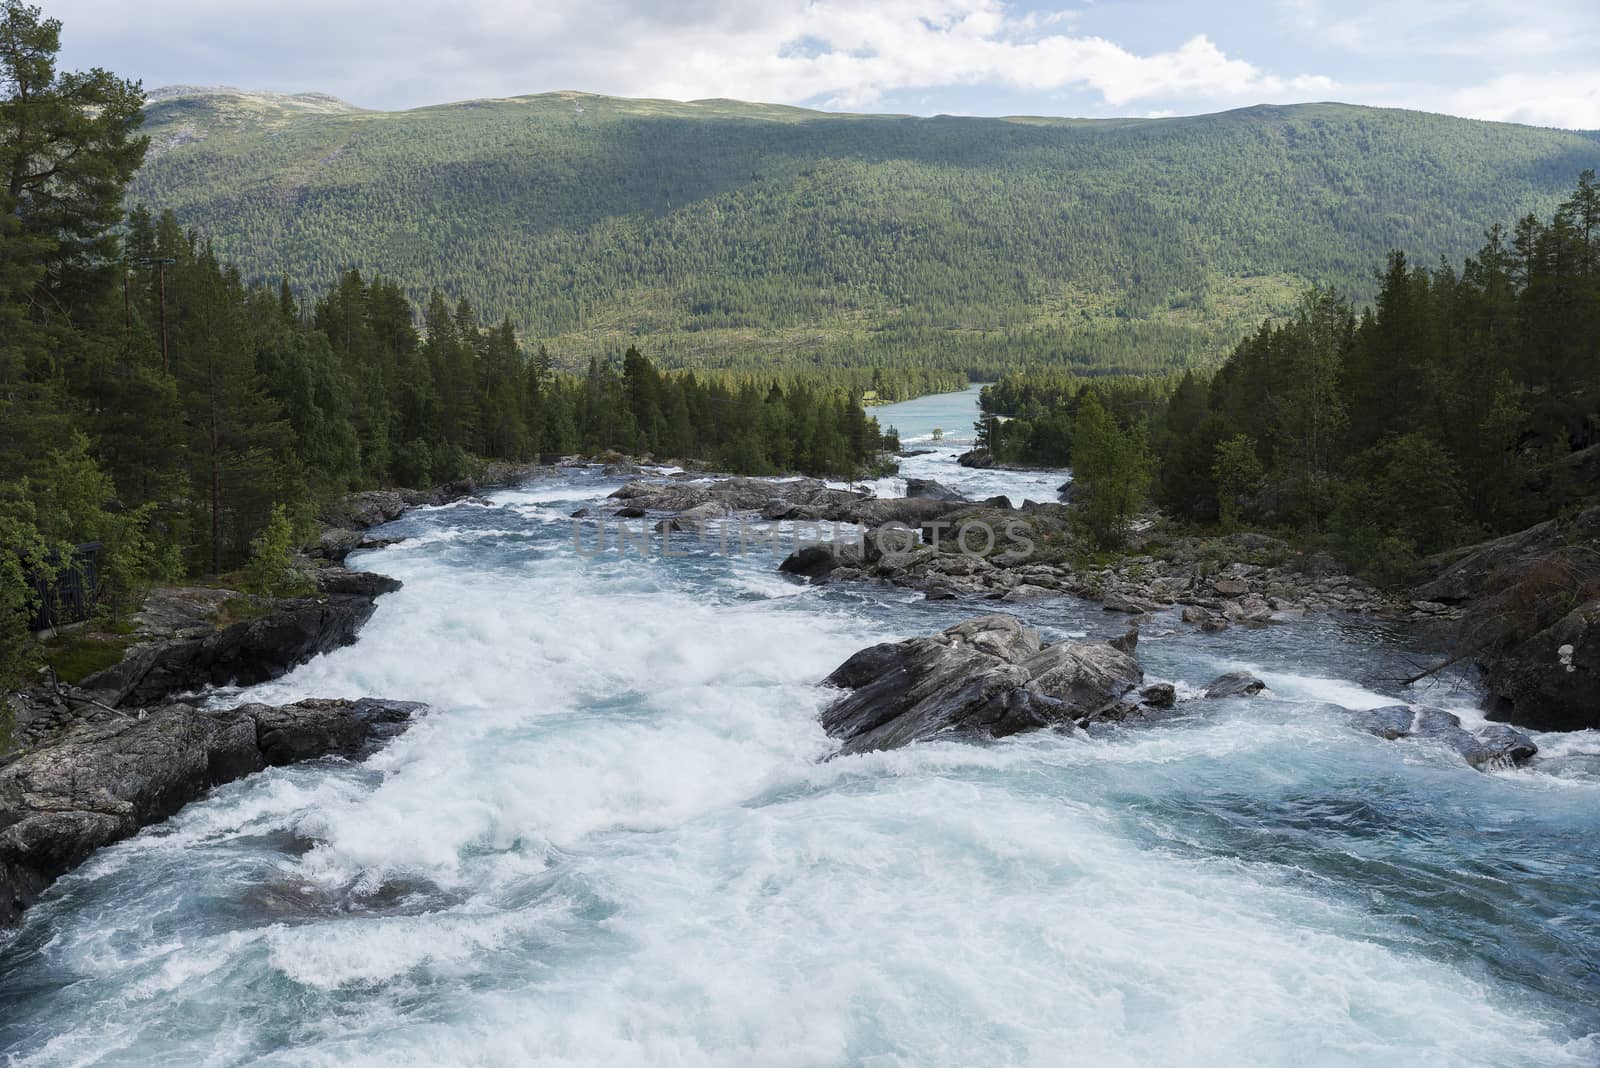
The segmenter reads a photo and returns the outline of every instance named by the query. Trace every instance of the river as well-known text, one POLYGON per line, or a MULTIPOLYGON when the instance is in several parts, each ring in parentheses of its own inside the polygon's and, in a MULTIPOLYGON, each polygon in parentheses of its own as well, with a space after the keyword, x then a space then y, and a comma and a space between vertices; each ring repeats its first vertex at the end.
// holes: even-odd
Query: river
MULTIPOLYGON (((1271 685, 1264 697, 1192 704, 1180 720, 1091 740, 1041 733, 984 745, 942 741, 836 761, 813 718, 828 698, 815 681, 868 643, 931 632, 995 605, 936 601, 890 587, 797 585, 776 574, 770 556, 577 554, 567 514, 621 484, 596 472, 494 493, 491 501, 415 511, 383 531, 410 540, 351 562, 401 578, 356 643, 242 695, 254 700, 371 695, 428 701, 435 711, 362 766, 331 761, 271 771, 225 787, 64 877, 0 953, 0 1045, 13 1065, 1193 1065, 1595 1065, 1600 1055, 1600 737, 1539 735, 1544 758, 1529 769, 1481 773, 1426 743, 1382 741, 1350 730, 1336 709, 1392 703, 1398 666, 1428 654, 1387 626, 1330 617, 1209 635, 1159 619, 1138 645, 1147 674, 1191 694, 1218 671, 1247 666, 1271 685)), ((975 416, 971 391, 878 409, 912 446, 940 425, 948 439, 905 467, 974 492, 1050 499, 1066 473, 967 472, 952 462, 975 416)), ((1119 632, 1124 620, 1076 599, 1005 605, 1052 639, 1119 632)), ((1474 721, 1475 690, 1460 680, 1423 696, 1474 721)))

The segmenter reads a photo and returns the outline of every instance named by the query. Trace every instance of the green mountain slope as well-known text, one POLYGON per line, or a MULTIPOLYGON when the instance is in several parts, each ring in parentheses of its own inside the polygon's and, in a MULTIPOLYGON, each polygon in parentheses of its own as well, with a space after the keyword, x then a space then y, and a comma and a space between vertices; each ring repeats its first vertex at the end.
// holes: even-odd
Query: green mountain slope
POLYGON ((1309 282, 1332 283, 1359 297, 1371 292, 1371 265, 1396 246, 1428 262, 1473 250, 1490 223, 1554 206, 1582 168, 1600 166, 1600 144, 1589 135, 1334 104, 1253 108, 1205 117, 1140 120, 982 119, 844 115, 721 100, 680 103, 561 93, 388 112, 363 111, 322 96, 178 90, 151 101, 146 116, 154 146, 131 196, 201 229, 252 278, 289 273, 299 285, 321 288, 351 265, 397 278, 420 301, 437 284, 573 361, 637 341, 663 362, 728 366, 751 360, 913 362, 993 369, 1035 358, 1092 368, 1154 370, 1215 356, 1309 282))

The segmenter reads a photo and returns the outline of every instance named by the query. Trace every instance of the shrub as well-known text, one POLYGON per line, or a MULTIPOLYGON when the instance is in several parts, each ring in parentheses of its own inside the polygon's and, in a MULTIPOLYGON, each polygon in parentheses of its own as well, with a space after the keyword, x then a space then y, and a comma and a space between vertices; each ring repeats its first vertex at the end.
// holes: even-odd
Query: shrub
POLYGON ((246 585, 250 591, 265 596, 277 597, 293 593, 306 586, 307 579, 293 564, 294 528, 283 505, 275 505, 265 529, 251 542, 251 556, 246 568, 246 585))

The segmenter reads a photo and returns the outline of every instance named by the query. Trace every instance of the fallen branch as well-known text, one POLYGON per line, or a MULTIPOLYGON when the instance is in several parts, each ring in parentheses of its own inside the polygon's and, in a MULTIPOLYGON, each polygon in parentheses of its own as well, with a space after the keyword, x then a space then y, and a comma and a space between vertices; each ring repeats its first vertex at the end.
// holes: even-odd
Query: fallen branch
POLYGON ((1398 680, 1399 685, 1409 686, 1473 656, 1486 646, 1478 645, 1448 658, 1412 676, 1398 680))

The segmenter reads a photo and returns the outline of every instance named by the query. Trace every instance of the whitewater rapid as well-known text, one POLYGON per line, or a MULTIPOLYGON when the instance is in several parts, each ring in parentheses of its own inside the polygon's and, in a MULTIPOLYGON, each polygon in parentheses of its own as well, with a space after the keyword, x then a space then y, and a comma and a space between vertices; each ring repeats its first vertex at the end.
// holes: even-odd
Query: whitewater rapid
MULTIPOLYGON (((1248 666, 1272 687, 1264 698, 1206 703, 1175 723, 1094 740, 1037 733, 986 746, 944 741, 835 761, 814 717, 829 696, 814 683, 864 644, 933 631, 996 605, 931 602, 896 587, 804 586, 778 576, 770 556, 586 557, 574 552, 568 513, 621 484, 597 471, 411 514, 383 531, 409 540, 351 562, 401 578, 354 646, 318 658, 284 678, 219 701, 372 695, 427 701, 434 711, 364 765, 333 762, 273 770, 226 787, 64 877, 0 954, 0 1045, 13 1065, 1237 1065, 1591 1065, 1600 1060, 1599 738, 1541 735, 1555 759, 1528 770, 1480 774, 1448 752, 1356 734, 1335 709, 1391 703, 1394 666, 1422 654, 1391 629, 1335 618, 1204 636, 1167 619, 1147 627, 1138 651, 1149 675, 1191 693, 1220 670, 1248 666)), ((962 472, 947 441, 905 472, 1020 498, 1060 484, 1065 473, 962 472)), ((1052 638, 1117 633, 1124 620, 1066 598, 1007 607, 1052 638)), ((970 392, 880 410, 910 440, 973 408, 970 392)), ((1470 717, 1477 694, 1463 682, 1425 697, 1470 717)))

